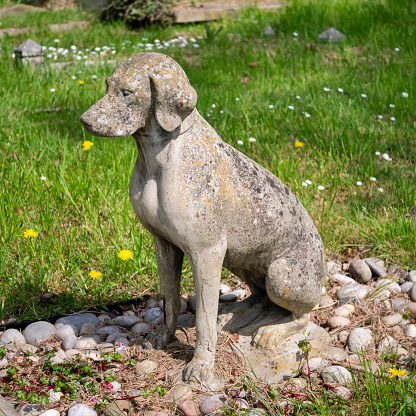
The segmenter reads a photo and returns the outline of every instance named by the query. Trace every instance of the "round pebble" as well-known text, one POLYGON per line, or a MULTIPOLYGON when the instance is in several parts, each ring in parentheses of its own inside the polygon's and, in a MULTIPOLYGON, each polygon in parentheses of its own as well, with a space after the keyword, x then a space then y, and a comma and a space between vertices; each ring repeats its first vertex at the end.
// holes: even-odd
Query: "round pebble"
POLYGON ((331 329, 349 325, 351 324, 351 321, 347 318, 340 316, 331 316, 327 321, 327 326, 331 329))
POLYGON ((355 280, 361 283, 367 283, 372 277, 372 273, 370 268, 364 261, 359 259, 356 259, 351 262, 349 266, 349 270, 355 280))
POLYGON ((103 326, 105 327, 98 328, 95 333, 98 335, 103 336, 107 336, 113 334, 120 333, 120 328, 119 328, 116 326, 103 326))
POLYGON ((7 344, 14 342, 17 343, 25 343, 26 341, 24 336, 18 330, 14 329, 7 329, 3 334, 0 339, 0 343, 7 344))
POLYGON ((340 387, 335 387, 334 390, 335 395, 339 396, 346 400, 350 398, 352 393, 350 392, 352 391, 347 388, 342 386, 338 386, 340 387))
POLYGON ((408 294, 414 285, 414 282, 404 282, 400 287, 402 293, 407 294, 408 294))
POLYGON ((190 294, 188 298, 188 304, 189 308, 193 311, 196 311, 196 295, 194 294, 190 294))
POLYGON ((352 377, 349 371, 345 368, 341 366, 329 366, 324 369, 322 373, 322 377, 325 383, 342 383, 347 384, 352 382, 352 377))
POLYGON ((76 404, 76 405, 70 408, 67 413, 67 416, 97 416, 96 412, 93 408, 83 404, 76 404))
POLYGON ((198 414, 198 408, 196 404, 192 401, 188 400, 186 400, 182 402, 177 404, 177 408, 185 415, 183 416, 197 416, 198 414))
POLYGON ((81 351, 89 349, 94 349, 96 348, 98 343, 96 339, 94 339, 90 334, 89 336, 85 336, 79 339, 76 344, 75 347, 75 349, 81 350, 81 351))
POLYGON ((410 290, 408 294, 409 294, 409 297, 412 302, 416 302, 416 285, 414 284, 412 288, 410 290))
POLYGON ((58 411, 54 409, 50 409, 40 414, 39 416, 60 416, 60 412, 58 412, 58 411))
POLYGON ((37 347, 41 345, 41 343, 50 339, 56 332, 55 326, 48 322, 40 321, 29 324, 24 330, 23 334, 26 340, 26 342, 37 347))
MULTIPOLYGON (((321 372, 323 368, 327 367, 329 365, 328 361, 321 357, 314 357, 310 359, 309 360, 309 368, 310 376, 313 377, 317 377, 319 372, 321 372)), ((306 377, 308 377, 308 363, 304 363, 302 367, 302 374, 306 377)))
POLYGON ((348 338, 348 347, 351 352, 361 353, 361 351, 366 349, 373 341, 373 336, 369 329, 362 328, 354 328, 351 332, 348 338))
POLYGON ((137 374, 140 374, 144 372, 149 374, 155 371, 156 371, 157 367, 158 367, 158 363, 154 361, 150 360, 145 360, 137 364, 136 365, 135 370, 137 374))
POLYGON ((380 279, 380 280, 376 282, 376 287, 378 287, 382 286, 391 293, 395 294, 400 293, 401 293, 401 289, 399 285, 395 282, 391 282, 393 281, 389 279, 380 279))
POLYGON ((346 296, 350 296, 356 297, 360 299, 362 299, 370 292, 370 288, 366 286, 359 284, 350 284, 340 288, 336 291, 336 295, 338 299, 339 299, 346 296))
POLYGON ((151 328, 147 323, 138 323, 134 325, 130 330, 133 334, 139 335, 144 334, 149 332, 151 328))
POLYGON ((177 327, 188 327, 188 328, 196 326, 195 325, 195 320, 191 315, 187 314, 183 314, 178 316, 177 327))
POLYGON ((96 330, 96 326, 91 323, 85 323, 81 328, 79 335, 86 335, 95 334, 96 330))
POLYGON ((169 397, 170 401, 177 402, 180 400, 183 400, 192 396, 192 391, 190 387, 186 385, 180 384, 172 388, 170 392, 170 396, 169 397))
POLYGON ((163 321, 163 312, 161 309, 157 308, 151 308, 145 313, 144 317, 144 321, 150 324, 157 325, 162 323, 163 321))
POLYGON ((409 272, 407 278, 408 276, 408 280, 414 283, 416 283, 416 270, 413 270, 409 272))
POLYGON ((113 324, 116 325, 121 326, 125 328, 129 328, 138 323, 142 322, 142 321, 139 317, 135 316, 120 316, 113 319, 113 324))
POLYGON ((334 300, 329 296, 322 296, 320 300, 319 305, 321 307, 325 307, 333 304, 334 302, 334 300))
POLYGON ((216 410, 227 405, 227 398, 222 394, 217 394, 212 396, 211 396, 206 399, 201 403, 200 408, 200 412, 204 415, 208 415, 212 413, 216 410))
POLYGON ((352 304, 348 304, 341 306, 334 310, 334 315, 348 318, 352 316, 354 313, 355 308, 354 307, 352 304))
POLYGON ((415 338, 416 336, 416 326, 413 324, 409 324, 405 326, 404 331, 406 336, 408 337, 415 338))
POLYGON ((392 315, 382 318, 382 323, 387 326, 390 327, 397 325, 401 322, 402 318, 402 315, 399 313, 392 315))
POLYGON ((66 316, 58 319, 55 324, 57 329, 59 324, 68 325, 72 325, 74 326, 80 331, 82 327, 85 323, 91 323, 98 327, 100 323, 99 319, 92 313, 82 313, 84 314, 66 316))
POLYGON ((102 314, 98 316, 99 324, 100 325, 106 325, 111 324, 112 320, 112 318, 107 314, 102 314))

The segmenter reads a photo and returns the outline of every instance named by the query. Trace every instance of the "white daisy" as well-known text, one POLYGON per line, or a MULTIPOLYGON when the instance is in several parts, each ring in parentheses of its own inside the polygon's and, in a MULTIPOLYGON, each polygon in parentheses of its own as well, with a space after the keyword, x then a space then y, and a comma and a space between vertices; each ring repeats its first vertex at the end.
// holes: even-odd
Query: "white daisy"
POLYGON ((42 176, 41 175, 40 180, 45 181, 48 179, 44 176, 42 176))
POLYGON ((358 181, 356 182, 357 186, 361 186, 364 184, 360 181, 358 181))
POLYGON ((396 120, 395 117, 391 117, 391 121, 395 121, 396 120))
POLYGON ((343 89, 342 88, 338 88, 338 91, 341 93, 343 93, 343 89))
POLYGON ((365 94, 361 94, 362 99, 363 98, 367 98, 367 95, 365 94))
POLYGON ((395 105, 394 104, 390 104, 389 107, 391 108, 395 108, 395 105))
POLYGON ((99 76, 96 75, 92 75, 92 79, 95 79, 99 76))
POLYGON ((309 185, 305 182, 302 182, 302 186, 306 187, 309 185))
POLYGON ((51 93, 55 92, 55 88, 53 88, 49 90, 51 91, 49 92, 53 92, 51 93))
POLYGON ((319 190, 325 190, 325 187, 321 185, 320 185, 316 188, 319 190))
POLYGON ((402 96, 406 98, 408 97, 408 93, 404 92, 402 92, 402 96))
POLYGON ((245 143, 241 140, 239 140, 238 139, 237 144, 242 145, 245 143))
POLYGON ((76 80, 77 77, 76 76, 72 76, 72 79, 75 80, 76 80))
POLYGON ((59 43, 60 41, 60 39, 54 39, 55 44, 56 43, 59 43))
POLYGON ((306 184, 311 185, 312 185, 312 182, 309 180, 305 180, 306 184))
POLYGON ((381 154, 381 152, 377 151, 376 150, 375 155, 380 156, 381 154))
POLYGON ((275 107, 273 105, 269 105, 269 108, 272 109, 275 107))
POLYGON ((293 110, 294 110, 294 107, 290 105, 289 104, 288 109, 293 110))
POLYGON ((398 52, 401 50, 397 47, 396 47, 393 49, 397 52, 398 52))
POLYGON ((252 137, 250 137, 249 140, 249 142, 256 142, 256 138, 252 137))
POLYGON ((298 35, 298 33, 297 32, 293 32, 293 36, 297 37, 298 35))
POLYGON ((217 106, 214 104, 212 104, 212 108, 215 108, 217 106))
POLYGON ((236 98, 236 101, 240 101, 240 98, 236 98))
POLYGON ((301 98, 301 97, 297 95, 296 98, 296 99, 300 100, 301 98))
POLYGON ((369 178, 371 182, 372 181, 375 182, 376 180, 376 178, 375 177, 371 177, 369 178))
POLYGON ((386 153, 385 152, 382 156, 383 159, 388 161, 389 159, 389 155, 386 153))
POLYGON ((384 192, 384 189, 380 187, 379 189, 378 187, 378 191, 382 193, 384 192))
POLYGON ((305 116, 308 118, 312 116, 308 113, 305 113, 305 116))
POLYGON ((324 91, 328 92, 329 90, 330 92, 330 89, 326 87, 324 87, 324 91))

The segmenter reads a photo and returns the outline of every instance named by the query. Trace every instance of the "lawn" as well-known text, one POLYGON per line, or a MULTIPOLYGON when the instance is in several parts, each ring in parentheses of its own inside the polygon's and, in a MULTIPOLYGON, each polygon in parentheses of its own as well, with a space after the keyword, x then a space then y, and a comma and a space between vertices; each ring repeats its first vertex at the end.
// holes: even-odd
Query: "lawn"
MULTIPOLYGON (((168 54, 182 65, 198 94, 198 109, 223 139, 274 173, 293 190, 312 216, 323 238, 328 258, 346 258, 361 252, 364 256, 376 256, 410 269, 416 268, 414 219, 406 215, 416 202, 415 119, 416 3, 409 1, 337 1, 295 1, 277 12, 244 11, 238 18, 215 23, 174 26, 165 29, 154 27, 132 32, 122 23, 104 24, 94 20, 85 32, 75 31, 53 34, 39 25, 29 37, 46 48, 46 67, 40 68, 16 67, 12 56, 14 48, 29 36, 1 38, 0 71, 0 259, 0 318, 29 319, 158 292, 157 268, 151 236, 136 219, 128 199, 128 186, 137 151, 132 138, 97 138, 85 133, 79 121, 80 115, 105 94, 105 81, 117 64, 135 53, 151 50, 168 54), (338 44, 318 43, 317 36, 332 25, 348 37, 338 44), (123 248, 133 252, 133 260, 122 261, 117 255, 123 248), (273 26, 277 36, 266 36, 262 32, 267 25, 273 26), (25 238, 24 234, 29 228, 38 233, 37 237, 25 238), (61 70, 52 65, 57 62, 72 63, 61 70), (102 278, 92 279, 89 274, 93 270, 101 272, 102 278), (82 143, 87 140, 95 144, 88 150, 83 150, 82 143), (56 295, 47 301, 41 299, 47 291, 56 295)), ((182 293, 192 291, 191 269, 185 262, 182 293)), ((9 27, 16 17, 2 17, 2 27, 9 27)), ((44 15, 43 24, 56 22, 51 12, 44 15)))

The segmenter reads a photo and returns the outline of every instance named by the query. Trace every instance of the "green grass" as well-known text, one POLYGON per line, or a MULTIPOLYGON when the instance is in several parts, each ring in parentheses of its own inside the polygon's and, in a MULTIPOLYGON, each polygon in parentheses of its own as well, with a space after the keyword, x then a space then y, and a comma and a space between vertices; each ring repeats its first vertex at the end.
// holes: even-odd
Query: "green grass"
MULTIPOLYGON (((197 39, 200 47, 173 48, 156 50, 171 55, 182 65, 198 94, 198 109, 224 139, 277 175, 292 189, 309 211, 321 233, 329 256, 343 253, 347 246, 369 246, 375 255, 410 268, 416 268, 414 223, 405 215, 415 203, 415 68, 416 50, 413 34, 416 28, 416 3, 412 1, 297 1, 276 13, 248 10, 236 19, 211 24, 213 30, 221 25, 225 28, 212 40, 197 39), (317 35, 333 25, 348 37, 338 45, 317 43, 317 35), (262 29, 269 24, 276 30, 277 37, 262 36, 262 29), (376 150, 388 154, 393 160, 388 162, 375 155, 376 150), (301 186, 306 179, 314 182, 310 187, 301 186), (250 144, 248 137, 255 137, 257 141, 250 144), (296 140, 305 144, 296 149, 296 140)), ((0 315, 21 319, 42 316, 87 305, 119 300, 158 290, 157 269, 151 238, 136 219, 128 198, 128 186, 137 150, 131 138, 96 138, 84 133, 78 117, 105 94, 105 80, 114 68, 113 59, 122 60, 144 49, 133 49, 134 44, 170 39, 176 36, 206 36, 204 25, 187 25, 130 32, 122 23, 106 25, 95 22, 86 32, 76 31, 53 34, 44 29, 37 29, 29 36, 44 46, 82 49, 114 45, 117 54, 107 53, 103 65, 84 66, 81 60, 61 71, 48 65, 45 70, 15 67, 11 55, 15 47, 28 36, 1 39, 0 90, 0 315), (116 255, 122 248, 134 252, 134 259, 123 263, 116 255), (39 295, 48 291, 60 295, 47 302, 39 300, 39 295), (23 238, 24 231, 31 228, 40 233, 36 239, 23 238), (91 269, 103 272, 102 280, 91 280, 88 274, 91 269), (84 140, 91 140, 95 145, 86 153, 81 146, 84 140), (60 111, 38 111, 59 106, 60 111), (79 86, 73 76, 86 83, 79 86)), ((192 286, 190 267, 185 264, 183 292, 192 286)), ((7 18, 2 18, 3 27, 8 25, 7 18)), ((70 61, 71 52, 63 60, 70 61)))

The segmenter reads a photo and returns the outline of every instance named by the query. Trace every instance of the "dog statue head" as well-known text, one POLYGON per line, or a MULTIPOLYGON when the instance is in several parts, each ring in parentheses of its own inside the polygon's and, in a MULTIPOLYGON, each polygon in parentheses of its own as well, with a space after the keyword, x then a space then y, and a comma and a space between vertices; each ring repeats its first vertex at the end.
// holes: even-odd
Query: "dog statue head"
POLYGON ((132 56, 127 61, 116 68, 113 73, 107 80, 107 94, 81 116, 81 121, 86 130, 92 135, 108 137, 125 136, 133 134, 139 129, 144 128, 150 111, 154 111, 154 117, 164 131, 173 132, 195 108, 197 99, 196 91, 192 88, 184 71, 171 57, 158 53, 141 53, 132 56))

